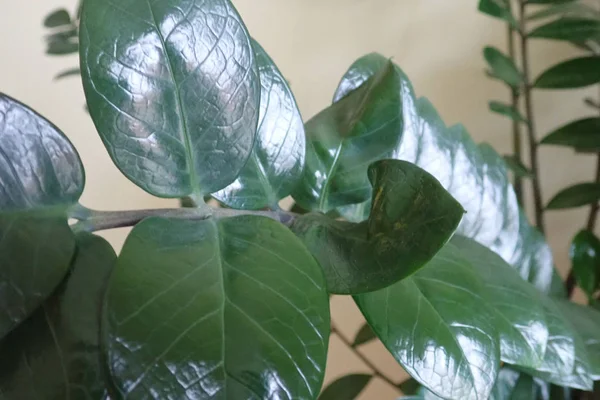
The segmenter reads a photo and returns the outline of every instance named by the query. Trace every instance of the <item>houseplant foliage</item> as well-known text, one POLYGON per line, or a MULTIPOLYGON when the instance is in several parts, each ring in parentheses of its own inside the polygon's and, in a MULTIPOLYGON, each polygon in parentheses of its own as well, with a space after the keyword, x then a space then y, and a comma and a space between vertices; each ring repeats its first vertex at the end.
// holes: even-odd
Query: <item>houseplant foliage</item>
MULTIPOLYGON (((462 126, 446 127, 431 103, 416 96, 407 75, 385 57, 374 53, 358 59, 343 76, 331 106, 303 124, 289 86, 269 56, 251 36, 229 0, 183 2, 178 0, 113 2, 85 0, 78 20, 58 19, 79 29, 80 68, 89 112, 113 162, 135 184, 158 197, 191 199, 192 208, 99 212, 78 204, 85 176, 76 150, 57 127, 6 94, 0 97, 1 208, 0 221, 3 282, 11 289, 0 292, 6 313, 2 320, 2 354, 9 360, 0 371, 0 398, 197 399, 220 398, 317 398, 322 388, 329 335, 338 331, 329 316, 329 294, 351 295, 369 323, 349 345, 357 347, 377 337, 415 380, 398 385, 404 392, 422 385, 421 395, 455 399, 505 398, 525 384, 545 389, 546 381, 589 391, 600 374, 598 340, 599 312, 568 302, 543 236, 527 222, 507 176, 505 162, 490 146, 475 144, 462 126), (94 232, 121 226, 133 226, 119 257, 94 232), (281 210, 276 203, 291 194, 304 214, 281 210), (226 206, 212 208, 203 201, 210 194, 226 206)), ((321 398, 351 398, 358 395, 373 375, 346 376, 323 391, 321 398)))

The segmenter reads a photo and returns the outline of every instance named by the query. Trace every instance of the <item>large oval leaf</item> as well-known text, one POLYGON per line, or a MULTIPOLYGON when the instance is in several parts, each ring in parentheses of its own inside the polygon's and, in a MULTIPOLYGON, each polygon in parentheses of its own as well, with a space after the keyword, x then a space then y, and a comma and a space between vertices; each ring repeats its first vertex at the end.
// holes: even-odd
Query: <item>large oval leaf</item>
POLYGON ((596 19, 578 18, 562 18, 543 25, 536 28, 528 34, 529 37, 562 40, 579 43, 592 39, 594 39, 600 36, 600 20, 596 19))
POLYGON ((117 392, 130 399, 192 398, 196 399, 223 398, 232 399, 259 398, 315 398, 320 390, 324 373, 329 333, 329 307, 323 275, 318 265, 300 241, 281 224, 263 217, 245 216, 219 220, 186 220, 151 218, 135 227, 126 242, 109 285, 106 301, 106 323, 104 329, 109 369, 117 392))
POLYGON ((73 262, 70 276, 61 286, 58 292, 51 297, 25 322, 9 334, 0 344, 0 351, 3 361, 0 365, 0 399, 102 399, 106 392, 100 348, 100 309, 106 282, 116 259, 114 251, 104 239, 83 232, 77 236, 77 255, 73 262))
POLYGON ((233 182, 245 164, 253 148, 259 112, 260 82, 249 35, 241 19, 229 0, 156 1, 134 0, 119 2, 100 0, 87 0, 81 17, 80 38, 80 56, 83 84, 90 113, 108 151, 118 168, 136 184, 152 194, 163 197, 198 196, 219 190, 233 182))
POLYGON ((542 139, 540 143, 544 145, 555 145, 573 147, 579 151, 600 152, 600 117, 591 117, 571 122, 555 130, 542 139))
POLYGON ((369 323, 383 343, 397 360, 414 378, 441 397, 456 399, 487 399, 493 386, 500 362, 499 341, 493 320, 489 316, 492 311, 484 298, 484 287, 469 262, 462 257, 461 250, 450 242, 435 257, 429 264, 414 275, 380 291, 355 296, 356 302, 369 323))
POLYGON ((545 71, 538 77, 534 83, 534 88, 551 89, 566 89, 586 87, 600 82, 600 57, 596 56, 590 56, 586 57, 582 57, 566 61, 558 64, 545 71))
POLYGON ((369 220, 361 223, 355 223, 336 220, 322 214, 309 214, 296 218, 290 228, 300 237, 315 257, 325 272, 329 292, 339 294, 356 294, 381 289, 412 274, 426 264, 450 238, 461 220, 464 211, 458 202, 450 196, 435 178, 423 170, 407 162, 395 160, 385 160, 374 163, 369 169, 369 177, 374 188, 374 196, 369 220))
POLYGON ((344 203, 345 207, 338 210, 350 221, 364 221, 369 215, 370 207, 368 203, 352 204, 353 200, 371 194, 371 187, 366 179, 367 165, 385 156, 408 161, 417 165, 435 176, 452 196, 458 200, 467 212, 459 227, 459 232, 490 248, 519 270, 522 276, 543 291, 551 291, 557 276, 554 271, 551 251, 541 234, 531 226, 520 210, 508 177, 503 159, 488 145, 477 146, 462 126, 447 128, 431 104, 425 99, 416 100, 409 79, 395 65, 391 72, 388 59, 378 54, 370 54, 355 62, 342 79, 334 98, 334 105, 323 111, 307 124, 308 148, 324 143, 343 143, 348 123, 335 124, 335 115, 357 115, 353 125, 357 135, 352 139, 355 143, 370 144, 364 152, 359 146, 353 153, 344 154, 344 165, 354 166, 352 177, 365 176, 351 181, 346 172, 337 180, 338 169, 329 169, 327 165, 307 162, 303 182, 293 194, 296 199, 312 198, 314 201, 300 201, 304 208, 319 207, 313 196, 315 186, 310 184, 314 176, 322 177, 320 187, 327 186, 327 198, 334 198, 337 205, 344 203), (369 123, 380 130, 360 130, 363 125, 361 114, 354 109, 367 100, 370 105, 369 123), (362 94, 366 87, 377 95, 375 102, 362 94), (395 88, 400 91, 395 93, 388 88, 395 88), (319 137, 315 140, 314 133, 318 131, 319 137), (346 184, 336 184, 343 179, 346 184), (388 103, 395 105, 388 110, 388 103))
POLYGON ((0 338, 33 312, 54 290, 67 272, 75 246, 74 238, 67 222, 67 210, 78 201, 84 187, 84 172, 78 154, 66 137, 52 124, 29 108, 5 95, 0 95, 0 338))
POLYGON ((594 294, 600 287, 600 241, 596 235, 592 232, 587 230, 581 230, 574 238, 571 244, 569 254, 571 261, 573 274, 578 285, 591 300, 594 294))
POLYGON ((301 176, 305 158, 305 139, 303 122, 292 92, 283 76, 269 56, 257 42, 253 41, 260 76, 261 88, 260 114, 257 140, 250 158, 238 177, 233 183, 213 196, 230 207, 245 209, 260 209, 266 207, 275 207, 279 200, 289 195, 301 176))

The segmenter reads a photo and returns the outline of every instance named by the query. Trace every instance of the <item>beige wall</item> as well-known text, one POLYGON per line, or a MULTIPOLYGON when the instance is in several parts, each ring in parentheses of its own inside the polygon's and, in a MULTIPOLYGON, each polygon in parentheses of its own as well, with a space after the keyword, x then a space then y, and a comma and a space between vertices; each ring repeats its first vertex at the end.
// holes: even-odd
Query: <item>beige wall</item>
MULTIPOLYGON (((418 94, 430 98, 448 124, 463 122, 476 140, 489 142, 501 152, 509 152, 509 122, 487 112, 487 101, 492 98, 506 100, 507 93, 503 86, 484 77, 481 50, 488 43, 503 48, 505 36, 503 25, 477 13, 475 0, 236 0, 236 4, 251 32, 264 46, 290 81, 305 118, 310 117, 328 104, 340 76, 354 59, 367 52, 376 51, 392 57, 410 76, 418 94)), ((16 1, 3 0, 0 10, 0 90, 29 104, 62 128, 78 148, 85 164, 88 183, 82 201, 88 207, 102 209, 143 208, 169 206, 172 202, 151 197, 126 180, 112 164, 83 109, 83 97, 79 81, 71 79, 56 83, 51 80, 56 73, 77 63, 75 57, 50 58, 43 55, 41 20, 48 11, 59 6, 74 6, 76 0, 38 0, 16 1)), ((594 158, 575 155, 568 150, 544 149, 541 157, 543 190, 546 199, 571 182, 592 179, 594 158)), ((554 127, 587 113, 581 102, 586 90, 566 92, 542 92, 535 95, 535 108, 540 136, 554 127)), ((586 209, 548 214, 550 240, 559 266, 566 269, 568 242, 583 224, 586 209)), ((554 43, 539 43, 533 47, 533 74, 575 52, 567 46, 554 43)), ((328 379, 345 371, 369 371, 334 338, 330 344, 334 360, 328 371, 328 379)), ((359 314, 350 300, 334 299, 334 314, 345 332, 352 336, 359 323, 359 314)), ((400 370, 381 346, 372 345, 367 352, 394 376, 399 376, 400 370)), ((395 392, 381 382, 373 382, 363 398, 393 399, 395 392)), ((125 232, 109 232, 108 237, 117 247, 122 242, 125 232)), ((595 95, 593 89, 586 94, 595 95)))

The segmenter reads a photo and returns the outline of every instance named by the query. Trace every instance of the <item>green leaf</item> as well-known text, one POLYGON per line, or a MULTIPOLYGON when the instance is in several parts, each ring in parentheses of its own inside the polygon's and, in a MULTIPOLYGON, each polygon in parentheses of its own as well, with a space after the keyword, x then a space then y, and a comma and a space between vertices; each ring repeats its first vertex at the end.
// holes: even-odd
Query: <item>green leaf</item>
POLYGON ((71 18, 68 11, 63 8, 62 9, 58 9, 48 14, 44 20, 44 27, 51 28, 58 27, 71 24, 71 18))
POLYGON ((571 42, 582 42, 599 37, 600 33, 600 20, 584 18, 562 18, 543 25, 536 28, 528 34, 528 37, 533 38, 543 38, 548 39, 563 40, 571 42))
MULTIPOLYGON (((520 210, 506 170, 506 162, 488 145, 476 145, 463 127, 458 125, 448 129, 431 104, 425 99, 416 100, 410 81, 399 68, 395 66, 396 80, 400 80, 401 110, 388 113, 379 112, 380 117, 373 121, 375 126, 394 126, 385 118, 401 118, 400 131, 384 130, 395 140, 372 139, 381 146, 367 154, 360 151, 348 156, 347 165, 357 165, 352 176, 357 176, 366 165, 388 156, 416 164, 436 177, 454 198, 458 200, 467 212, 459 225, 459 233, 476 240, 500 255, 518 270, 523 278, 530 281, 543 292, 554 292, 560 296, 565 289, 554 269, 551 251, 542 235, 530 225, 526 217, 520 210)), ((335 103, 352 97, 358 88, 373 76, 388 68, 388 59, 378 54, 370 54, 356 61, 342 79, 334 98, 335 103)), ((335 180, 338 170, 328 173, 328 169, 322 165, 307 163, 303 184, 299 186, 294 194, 295 198, 311 197, 313 186, 305 183, 317 175, 335 180)), ((351 198, 347 196, 345 204, 337 209, 349 221, 363 221, 369 217, 370 202, 351 204, 351 198)), ((343 199, 343 194, 337 194, 339 186, 341 192, 356 192, 373 193, 370 185, 360 180, 360 186, 350 184, 346 185, 328 184, 328 192, 338 199, 343 199)), ((323 142, 341 141, 343 129, 331 124, 327 131, 322 130, 323 142)), ((381 111, 398 96, 391 93, 385 97, 377 97, 381 111)), ((369 131, 365 131, 365 136, 356 138, 360 146, 384 131, 378 131, 368 136, 369 131)), ((309 149, 316 144, 309 129, 309 149)), ((349 104, 346 108, 347 115, 353 114, 353 109, 349 104)), ((321 113, 330 113, 335 104, 321 113)), ((383 94, 385 86, 376 90, 383 94)))
POLYGON ((483 295, 492 307, 493 311, 493 320, 500 339, 500 346, 501 360, 507 363, 534 368, 538 367, 543 361, 549 334, 546 322, 544 307, 535 288, 527 282, 499 256, 490 250, 474 241, 456 234, 451 241, 460 251, 463 258, 469 262, 483 283, 484 290, 483 295))
POLYGON ((504 367, 500 371, 494 388, 489 400, 549 400, 547 384, 541 383, 529 375, 517 371, 508 367, 504 367))
POLYGON ((560 4, 573 2, 578 0, 527 0, 527 4, 560 4))
POLYGON ((514 156, 512 155, 504 155, 503 158, 505 162, 507 167, 518 177, 525 178, 533 178, 533 173, 514 156))
POLYGON ((305 156, 305 144, 304 125, 294 97, 286 81, 272 60, 259 44, 253 41, 261 82, 261 90, 260 113, 257 138, 250 159, 232 184, 212 196, 231 207, 241 209, 258 209, 277 206, 279 200, 289 195, 302 175, 305 156))
POLYGON ((526 119, 521 115, 519 111, 515 109, 512 105, 505 104, 497 101, 491 101, 489 104, 489 109, 493 112, 506 116, 515 121, 522 122, 526 122, 526 119))
POLYGON ((324 374, 329 332, 329 307, 324 278, 318 265, 299 240, 280 223, 263 217, 245 216, 216 220, 193 220, 150 218, 137 225, 128 237, 111 278, 106 298, 104 336, 108 365, 117 394, 130 399, 145 399, 151 392, 155 398, 235 399, 256 398, 315 398, 320 390, 324 374))
POLYGON ((486 399, 492 389, 500 362, 499 341, 494 322, 490 317, 492 311, 485 300, 485 288, 469 262, 463 258, 461 249, 451 242, 442 249, 427 266, 412 276, 380 291, 354 296, 355 300, 363 314, 382 342, 410 375, 438 396, 455 399, 486 399))
POLYGON ((111 247, 103 238, 84 233, 77 236, 77 254, 72 264, 70 276, 63 283, 58 291, 51 297, 28 319, 8 335, 0 344, 0 352, 4 360, 0 365, 0 399, 100 399, 106 393, 106 386, 104 382, 100 347, 100 321, 99 314, 105 285, 116 259, 116 255, 111 247))
POLYGON ((534 87, 545 89, 567 89, 584 87, 600 83, 600 57, 594 56, 587 56, 573 59, 560 63, 548 69, 539 76, 534 83, 534 87))
POLYGON ((582 230, 576 235, 571 244, 569 256, 571 260, 572 268, 578 286, 586 293, 589 299, 593 296, 600 286, 600 240, 596 237, 594 233, 586 230, 582 230))
POLYGON ((19 102, 0 93, 0 239, 0 288, 0 339, 34 311, 54 290, 62 280, 68 269, 75 246, 75 240, 67 221, 67 210, 77 203, 84 187, 84 176, 83 167, 76 151, 62 132, 43 117, 19 102))
POLYGON ((117 166, 129 179, 148 192, 160 197, 179 198, 191 195, 197 197, 220 190, 232 183, 246 164, 254 145, 259 112, 260 82, 250 37, 240 17, 229 0, 175 0, 167 2, 149 2, 145 0, 133 0, 123 3, 101 0, 86 0, 81 19, 80 58, 84 89, 91 116, 110 155, 117 166))
POLYGON ((510 23, 514 28, 518 27, 518 23, 510 11, 508 1, 504 0, 480 0, 478 8, 480 12, 484 13, 493 17, 499 18, 504 20, 510 23))
POLYGON ((325 273, 329 293, 354 294, 381 289, 409 276, 426 264, 449 239, 456 229, 464 212, 460 204, 447 193, 436 179, 428 173, 408 162, 395 160, 384 160, 374 163, 369 169, 369 177, 374 188, 372 207, 369 220, 358 224, 334 219, 315 213, 296 218, 291 227, 292 231, 301 238, 320 264, 325 273))
POLYGON ((542 298, 545 304, 547 325, 550 333, 545 357, 541 366, 535 369, 518 368, 533 376, 560 386, 566 386, 589 391, 593 385, 592 366, 588 358, 586 344, 569 320, 569 316, 565 314, 558 304, 561 300, 552 300, 548 298, 542 298))
POLYGON ((523 82, 523 78, 513 60, 494 47, 486 47, 484 50, 484 56, 491 70, 492 76, 501 80, 513 88, 518 88, 523 82))
POLYGON ((59 80, 68 77, 74 76, 78 76, 82 73, 81 72, 80 68, 73 68, 64 71, 55 76, 54 80, 59 80))
POLYGON ((600 151, 600 117, 591 117, 572 122, 555 130, 542 139, 540 144, 547 145, 555 145, 572 147, 580 151, 596 152, 600 151))
POLYGON ((376 339, 377 337, 371 327, 366 322, 360 329, 356 335, 351 347, 357 347, 361 345, 369 342, 376 339))
POLYGON ((598 18, 600 15, 595 9, 585 4, 577 2, 571 2, 567 3, 557 4, 542 9, 534 13, 530 14, 527 18, 529 20, 534 20, 557 16, 566 17, 585 17, 598 18))
POLYGON ((553 210, 579 207, 596 203, 600 200, 600 184, 596 183, 581 183, 570 187, 561 191, 553 197, 547 205, 547 209, 553 210))
POLYGON ((372 378, 372 375, 360 374, 352 374, 341 377, 327 386, 318 398, 320 400, 352 400, 356 399, 368 384, 372 378))
POLYGON ((398 387, 402 392, 403 394, 412 395, 416 395, 421 389, 422 388, 418 381, 413 378, 409 378, 405 380, 405 381, 398 385, 398 387))
POLYGON ((51 55, 61 55, 74 54, 78 52, 79 46, 77 42, 73 40, 65 39, 58 39, 49 41, 47 45, 46 54, 51 55))

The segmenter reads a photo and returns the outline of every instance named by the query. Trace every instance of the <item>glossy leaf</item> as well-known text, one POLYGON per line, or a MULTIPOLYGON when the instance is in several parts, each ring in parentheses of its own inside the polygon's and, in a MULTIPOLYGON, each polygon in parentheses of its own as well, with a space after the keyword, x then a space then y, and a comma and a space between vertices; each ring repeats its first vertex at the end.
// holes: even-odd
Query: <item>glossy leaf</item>
POLYGON ((480 12, 484 13, 491 16, 502 19, 510 23, 512 26, 517 27, 518 23, 510 11, 508 1, 504 0, 480 0, 478 8, 480 12))
POLYGON ((582 230, 576 235, 571 244, 569 256, 571 260, 573 274, 579 287, 585 292, 588 298, 592 298, 594 294, 600 287, 600 240, 596 237, 594 233, 586 230, 582 230))
POLYGON ((360 374, 352 374, 341 377, 327 386, 318 398, 320 400, 354 400, 366 387, 372 378, 372 375, 360 374))
POLYGON ((442 249, 427 266, 412 276, 380 291, 355 296, 355 300, 371 326, 385 346, 410 375, 438 396, 455 399, 486 399, 492 389, 500 362, 499 340, 493 320, 489 317, 492 311, 485 300, 485 288, 470 264, 463 258, 461 249, 451 242, 442 249))
POLYGON ((517 89, 523 82, 523 78, 515 64, 514 61, 497 49, 493 47, 486 47, 484 50, 484 56, 491 70, 492 76, 503 81, 510 86, 517 89))
POLYGON ((569 321, 569 317, 562 312, 557 303, 562 301, 542 297, 546 313, 546 319, 549 332, 549 338, 545 356, 542 364, 535 369, 519 368, 531 375, 560 386, 565 386, 587 390, 591 389, 593 382, 592 371, 586 348, 586 344, 569 321))
POLYGON ((549 334, 546 322, 544 307, 535 288, 521 278, 517 272, 495 253, 471 239, 456 235, 451 242, 461 251, 461 255, 471 264, 483 283, 484 290, 483 295, 494 310, 494 322, 500 338, 501 360, 507 363, 534 368, 538 367, 543 361, 549 334))
POLYGON ((361 345, 369 342, 376 339, 377 337, 371 327, 366 322, 360 329, 356 335, 351 347, 357 347, 361 345))
POLYGON ((106 302, 105 344, 108 365, 114 386, 120 396, 130 399, 145 399, 150 392, 154 398, 234 399, 253 398, 315 398, 320 390, 324 374, 329 332, 329 308, 323 275, 318 265, 299 240, 280 223, 263 217, 244 216, 218 220, 192 220, 149 218, 135 227, 126 242, 110 281, 106 302))
POLYGON ((381 289, 409 276, 426 264, 452 236, 462 217, 464 211, 458 202, 452 198, 433 176, 408 162, 396 160, 382 160, 369 167, 369 177, 374 189, 371 213, 368 221, 357 223, 335 220, 322 214, 313 213, 296 218, 290 228, 302 240, 315 257, 325 272, 328 292, 339 294, 355 294, 381 289))
POLYGON ((572 122, 555 130, 542 139, 540 143, 544 145, 556 145, 572 147, 580 151, 585 151, 596 152, 600 151, 600 118, 596 117, 591 117, 572 122))
POLYGON ((7 336, 0 344, 0 352, 4 361, 0 365, 0 399, 101 399, 106 392, 99 344, 100 340, 100 308, 105 285, 116 259, 114 251, 106 241, 99 237, 84 233, 77 236, 77 255, 74 260, 69 277, 55 294, 50 298, 26 321, 7 336))
POLYGON ((562 62, 548 69, 539 76, 534 83, 534 87, 545 89, 561 89, 580 88, 600 83, 600 57, 592 56, 577 58, 562 62))
POLYGON ((259 70, 261 85, 260 113, 257 138, 252 155, 236 180, 230 186, 212 195, 230 207, 241 209, 258 209, 276 206, 279 200, 289 195, 301 176, 306 152, 305 145, 304 125, 292 92, 283 76, 269 56, 255 40, 253 45, 259 70))
POLYGON ((570 2, 568 3, 556 4, 542 9, 529 15, 526 19, 533 20, 557 16, 566 17, 566 16, 573 17, 591 17, 596 18, 600 17, 598 11, 588 5, 578 2, 570 2))
POLYGON ((71 24, 71 19, 69 14, 66 9, 57 9, 45 17, 44 22, 44 27, 51 28, 58 27, 71 24))
POLYGON ((596 19, 580 18, 562 18, 543 25, 536 28, 528 34, 528 37, 533 38, 540 38, 562 40, 573 42, 584 42, 588 40, 596 38, 600 36, 600 20, 596 19))
POLYGON ((551 400, 549 397, 549 385, 542 383, 529 375, 522 373, 507 367, 505 367, 500 370, 496 383, 489 400, 551 400))
POLYGON ((0 94, 0 291, 0 338, 29 316, 54 290, 62 280, 69 266, 75 245, 74 237, 67 223, 67 210, 78 201, 84 187, 84 173, 78 154, 66 137, 51 123, 24 105, 6 95, 0 94))
POLYGON ((254 145, 259 112, 260 82, 249 35, 240 17, 229 0, 149 2, 145 0, 132 0, 120 3, 102 0, 87 0, 81 17, 80 58, 84 90, 91 116, 110 155, 117 166, 129 179, 148 192, 161 197, 201 196, 222 189, 234 181, 246 163, 254 145))
POLYGON ((62 72, 55 76, 54 80, 59 80, 67 77, 76 76, 80 76, 81 72, 82 71, 78 68, 72 68, 74 69, 69 69, 62 72))
POLYGON ((519 111, 515 109, 512 105, 505 104, 497 101, 493 101, 489 103, 489 107, 491 111, 500 114, 506 116, 515 121, 522 122, 526 122, 526 119, 521 115, 519 111))
MULTIPOLYGON (((401 70, 396 67, 395 72, 400 83, 401 111, 388 114, 390 118, 402 118, 401 131, 388 133, 398 138, 370 154, 364 162, 373 163, 383 153, 397 159, 406 160, 419 166, 435 176, 455 199, 459 201, 467 212, 462 220, 459 231, 463 235, 474 239, 499 254, 519 271, 522 277, 535 285, 541 291, 564 295, 562 282, 554 270, 551 252, 542 235, 532 227, 520 210, 508 177, 504 160, 488 145, 476 145, 461 125, 447 128, 431 104, 425 99, 416 100, 411 84, 401 70), (397 143, 394 148, 390 143, 397 143)), ((342 79, 334 98, 334 103, 350 97, 353 92, 371 77, 387 67, 388 59, 378 54, 370 54, 356 61, 342 79)), ((337 209, 349 221, 363 221, 369 217, 370 202, 356 204, 349 203, 337 209)), ((306 164, 305 175, 316 176, 328 176, 327 169, 306 164)), ((338 141, 343 130, 333 125, 324 135, 332 138, 328 141, 338 141)), ((365 182, 361 187, 349 185, 347 190, 370 193, 372 188, 365 182)), ((301 185, 294 194, 295 198, 301 190, 301 197, 311 190, 310 185, 301 185)), ((390 126, 381 111, 377 126, 390 126)), ((398 97, 389 93, 390 98, 378 97, 382 105, 398 97)), ((335 194, 337 185, 329 185, 329 192, 335 194)), ((357 159, 350 158, 348 165, 358 164, 357 159)), ((370 136, 365 136, 362 140, 370 143, 370 136)), ((353 108, 348 106, 348 114, 353 108)))
POLYGON ((600 201, 600 184, 596 183, 583 183, 574 185, 561 191, 552 198, 546 207, 551 210, 574 208, 591 204, 600 201))
POLYGON ((533 173, 517 159, 511 155, 504 155, 503 158, 505 162, 507 167, 517 176, 523 178, 533 178, 533 173))

